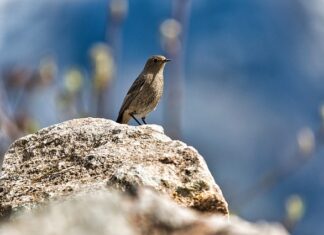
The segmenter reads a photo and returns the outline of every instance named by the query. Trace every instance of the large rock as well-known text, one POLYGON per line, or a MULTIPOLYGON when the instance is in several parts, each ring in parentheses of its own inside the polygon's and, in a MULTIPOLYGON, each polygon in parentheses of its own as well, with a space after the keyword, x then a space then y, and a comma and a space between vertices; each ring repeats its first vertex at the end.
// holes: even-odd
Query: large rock
POLYGON ((53 199, 59 199, 82 192, 95 191, 111 186, 123 190, 130 190, 136 185, 142 185, 149 186, 158 191, 166 194, 177 203, 183 206, 190 207, 200 211, 220 213, 224 215, 228 214, 227 204, 220 189, 210 173, 204 160, 195 149, 179 141, 172 140, 164 134, 162 128, 154 125, 132 126, 118 124, 110 120, 89 118, 72 120, 45 128, 35 133, 22 138, 13 143, 5 155, 0 184, 0 217, 10 216, 12 212, 25 208, 29 209, 53 199))
POLYGON ((282 226, 278 224, 259 223, 253 224, 246 222, 234 217, 229 221, 224 216, 210 215, 205 215, 187 208, 180 207, 170 200, 147 189, 142 189, 136 190, 135 187, 129 195, 113 192, 104 192, 83 196, 77 196, 60 204, 56 204, 43 208, 41 212, 33 214, 29 214, 17 219, 13 222, 2 227, 1 234, 10 235, 51 235, 55 234, 68 235, 143 235, 147 234, 162 235, 168 234, 173 235, 273 235, 286 235, 288 234, 282 226))

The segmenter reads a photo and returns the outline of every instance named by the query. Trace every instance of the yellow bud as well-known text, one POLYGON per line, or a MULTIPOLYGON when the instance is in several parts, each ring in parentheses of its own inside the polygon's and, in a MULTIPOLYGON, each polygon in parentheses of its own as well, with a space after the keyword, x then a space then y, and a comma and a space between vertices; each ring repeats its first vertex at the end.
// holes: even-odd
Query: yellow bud
POLYGON ((83 79, 84 79, 82 74, 79 70, 74 68, 75 69, 71 69, 65 74, 64 78, 64 82, 65 88, 68 92, 73 93, 75 93, 79 91, 82 87, 83 83, 83 79))
POLYGON ((109 7, 111 15, 114 20, 121 20, 127 15, 128 9, 128 1, 126 0, 110 0, 110 4, 109 7))
POLYGON ((41 59, 39 66, 39 72, 41 80, 46 85, 53 81, 54 77, 55 78, 57 70, 57 66, 53 58, 49 57, 48 57, 41 59))
POLYGON ((300 151, 304 154, 307 155, 311 154, 314 150, 315 146, 315 137, 313 132, 310 128, 306 127, 300 130, 297 135, 297 140, 300 151))
POLYGON ((286 211, 288 220, 294 223, 300 220, 303 216, 305 212, 305 208, 303 200, 300 196, 295 194, 288 197, 288 198, 286 201, 286 211))
POLYGON ((95 89, 100 90, 102 90, 106 88, 110 83, 113 77, 114 69, 114 62, 112 54, 110 49, 107 45, 99 43, 93 46, 90 52, 91 57, 93 66, 93 75, 94 85, 95 89))

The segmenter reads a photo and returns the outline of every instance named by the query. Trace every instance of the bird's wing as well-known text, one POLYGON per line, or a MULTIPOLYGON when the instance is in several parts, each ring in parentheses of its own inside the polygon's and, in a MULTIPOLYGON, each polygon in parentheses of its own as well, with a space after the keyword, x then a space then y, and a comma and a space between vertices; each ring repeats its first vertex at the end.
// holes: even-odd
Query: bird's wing
POLYGON ((146 80, 146 76, 144 75, 140 75, 133 83, 129 90, 128 90, 127 94, 125 98, 129 95, 136 94, 137 94, 141 91, 146 80))
POLYGON ((145 76, 146 75, 140 75, 134 82, 128 91, 126 97, 125 97, 121 108, 119 112, 121 114, 128 108, 131 102, 132 102, 142 89, 146 81, 145 76))

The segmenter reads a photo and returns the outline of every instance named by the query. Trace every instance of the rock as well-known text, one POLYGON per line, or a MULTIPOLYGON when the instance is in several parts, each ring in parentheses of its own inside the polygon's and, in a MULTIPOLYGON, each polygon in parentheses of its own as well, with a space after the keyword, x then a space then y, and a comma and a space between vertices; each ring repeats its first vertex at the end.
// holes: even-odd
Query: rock
POLYGON ((199 212, 179 206, 167 198, 148 189, 137 189, 132 195, 119 193, 121 192, 99 192, 84 196, 77 196, 71 200, 61 203, 42 208, 41 212, 25 215, 13 222, 2 227, 2 234, 11 235, 50 235, 54 234, 83 235, 95 235, 99 234, 106 235, 137 235, 146 234, 163 235, 167 234, 178 235, 260 235, 286 235, 288 234, 281 225, 264 223, 253 224, 246 222, 234 217, 230 220, 223 216, 211 215, 203 215, 199 212))
POLYGON ((19 139, 13 143, 5 155, 0 184, 0 213, 7 217, 10 213, 24 209, 29 209, 45 203, 50 200, 66 198, 82 192, 86 193, 104 189, 108 186, 125 191, 131 191, 134 186, 141 185, 148 186, 168 196, 180 205, 205 212, 214 212, 224 215, 228 215, 228 207, 220 189, 214 180, 202 156, 193 148, 180 141, 172 140, 164 134, 161 127, 154 125, 132 126, 118 124, 111 120, 90 118, 72 120, 45 128, 35 133, 19 139))

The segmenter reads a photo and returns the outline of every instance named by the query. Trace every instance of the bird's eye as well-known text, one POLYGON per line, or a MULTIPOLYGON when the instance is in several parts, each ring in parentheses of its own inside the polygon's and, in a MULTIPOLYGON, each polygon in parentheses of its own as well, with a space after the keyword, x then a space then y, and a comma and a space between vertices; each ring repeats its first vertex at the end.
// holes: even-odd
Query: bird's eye
POLYGON ((158 60, 156 59, 154 59, 154 63, 157 63, 158 60))

